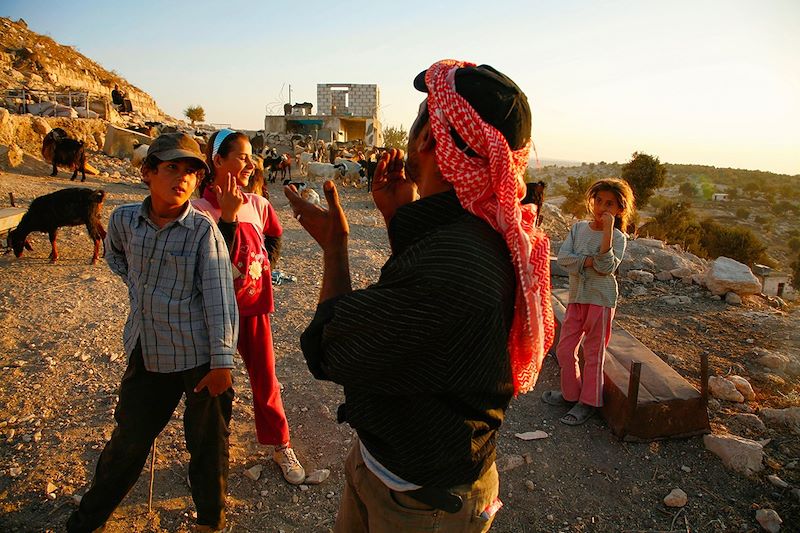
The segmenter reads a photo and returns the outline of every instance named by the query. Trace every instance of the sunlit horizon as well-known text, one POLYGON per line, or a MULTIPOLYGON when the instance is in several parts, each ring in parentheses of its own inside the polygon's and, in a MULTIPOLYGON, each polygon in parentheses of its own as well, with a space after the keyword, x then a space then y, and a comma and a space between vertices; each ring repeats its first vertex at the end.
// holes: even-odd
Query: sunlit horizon
POLYGON ((188 105, 202 105, 208 122, 252 130, 263 129, 265 113, 281 114, 291 84, 292 103, 308 101, 316 106, 317 83, 375 83, 380 89, 379 117, 384 126, 410 126, 423 95, 412 88, 412 77, 438 59, 450 58, 487 63, 509 75, 527 93, 534 114, 533 137, 541 160, 626 162, 636 150, 660 157, 661 162, 759 170, 792 175, 800 175, 800 2, 779 0, 756 3, 741 0, 700 2, 643 3, 626 0, 599 2, 503 2, 494 7, 475 1, 428 3, 410 1, 398 7, 310 1, 295 9, 238 1, 223 4, 204 0, 168 5, 144 0, 131 7, 75 0, 67 8, 52 1, 12 0, 0 5, 0 16, 25 19, 30 29, 72 47, 151 95, 165 112, 179 119, 188 105))

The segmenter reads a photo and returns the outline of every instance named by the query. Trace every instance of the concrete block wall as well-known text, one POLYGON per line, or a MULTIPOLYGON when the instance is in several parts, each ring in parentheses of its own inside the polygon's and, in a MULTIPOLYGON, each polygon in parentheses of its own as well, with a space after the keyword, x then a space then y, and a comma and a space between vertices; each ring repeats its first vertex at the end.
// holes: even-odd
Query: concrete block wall
POLYGON ((319 114, 327 115, 331 113, 331 106, 335 103, 338 114, 349 114, 353 116, 366 117, 375 117, 379 106, 379 90, 377 84, 317 84, 317 109, 319 114), (345 88, 348 90, 331 90, 334 88, 345 88))

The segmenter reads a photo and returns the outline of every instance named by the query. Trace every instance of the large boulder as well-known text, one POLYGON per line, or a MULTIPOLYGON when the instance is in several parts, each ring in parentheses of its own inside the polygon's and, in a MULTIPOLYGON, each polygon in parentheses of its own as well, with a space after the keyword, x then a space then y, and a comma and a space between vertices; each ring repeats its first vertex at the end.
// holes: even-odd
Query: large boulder
POLYGON ((7 170, 18 167, 23 163, 24 153, 20 147, 13 143, 7 147, 0 147, 0 168, 7 170))
POLYGON ((757 294, 761 292, 761 285, 759 281, 747 265, 726 257, 718 257, 716 260, 712 261, 705 275, 705 284, 712 293, 718 295, 724 295, 729 292, 734 292, 740 295, 757 294))
POLYGON ((31 117, 31 126, 34 131, 42 135, 45 135, 50 132, 52 128, 48 122, 44 118, 40 117, 31 117))
POLYGON ((145 144, 149 145, 154 141, 152 137, 130 130, 109 125, 107 129, 103 145, 103 152, 110 156, 122 159, 132 159, 134 151, 134 144, 145 144))
POLYGON ((756 441, 732 435, 718 435, 710 434, 703 437, 705 447, 720 458, 726 467, 739 473, 749 476, 762 470, 763 446, 756 441))
POLYGON ((650 272, 670 271, 678 269, 685 269, 690 273, 703 269, 703 261, 692 254, 678 250, 673 246, 665 246, 661 240, 638 238, 628 242, 623 260, 619 268, 623 275, 630 270, 644 270, 650 272))

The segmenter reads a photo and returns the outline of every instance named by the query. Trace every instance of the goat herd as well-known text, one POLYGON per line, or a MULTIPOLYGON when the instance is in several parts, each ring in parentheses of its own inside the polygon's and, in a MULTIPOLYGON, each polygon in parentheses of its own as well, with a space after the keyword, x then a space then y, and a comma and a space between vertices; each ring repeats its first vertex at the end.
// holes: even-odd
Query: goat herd
MULTIPOLYGON (((17 227, 8 233, 7 247, 19 258, 25 249, 32 250, 28 237, 32 232, 43 232, 48 234, 51 245, 50 261, 55 262, 58 258, 56 239, 60 227, 85 225, 94 245, 91 264, 95 264, 99 257, 99 250, 106 234, 101 221, 102 206, 106 193, 102 189, 79 188, 67 188, 35 198, 30 205, 17 227)), ((355 157, 345 150, 360 147, 352 143, 340 148, 335 142, 327 145, 321 141, 314 142, 299 135, 292 139, 295 154, 278 154, 277 150, 266 145, 262 136, 258 135, 250 140, 262 157, 263 163, 261 177, 266 170, 268 182, 274 183, 280 172, 284 183, 293 183, 304 189, 304 182, 292 182, 291 167, 293 159, 300 162, 300 172, 312 178, 352 180, 366 184, 369 190, 378 159, 383 148, 370 148, 365 153, 357 149, 355 157)), ((82 183, 85 179, 86 158, 84 142, 69 138, 65 130, 55 127, 45 136, 42 146, 42 156, 54 166, 51 176, 57 176, 57 166, 66 167, 73 171, 71 180, 77 179, 78 170, 82 172, 82 183)), ((535 183, 527 183, 527 192, 521 203, 534 203, 538 209, 537 225, 541 224, 541 209, 543 201, 545 184, 540 181, 535 183)), ((310 187, 304 196, 318 202, 319 198, 310 187)))

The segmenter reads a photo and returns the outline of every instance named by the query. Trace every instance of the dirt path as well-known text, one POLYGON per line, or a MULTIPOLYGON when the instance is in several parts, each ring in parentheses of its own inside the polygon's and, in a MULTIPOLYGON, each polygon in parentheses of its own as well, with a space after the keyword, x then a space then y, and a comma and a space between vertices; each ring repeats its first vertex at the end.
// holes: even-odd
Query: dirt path
MULTIPOLYGON (((97 458, 112 429, 116 390, 125 367, 120 336, 128 308, 125 286, 105 265, 87 266, 92 246, 83 228, 67 228, 59 238, 61 258, 57 265, 48 264, 49 245, 44 234, 33 235, 34 250, 17 260, 10 254, 0 257, 0 493, 0 531, 60 531, 74 505, 72 497, 85 491, 97 458), (48 482, 56 487, 48 497, 48 482)), ((618 441, 599 417, 576 429, 558 423, 560 411, 539 401, 540 391, 557 386, 557 365, 549 359, 537 390, 512 402, 499 441, 499 457, 524 456, 531 462, 501 474, 501 498, 505 504, 492 531, 756 531, 755 508, 776 508, 787 531, 800 529, 800 503, 787 490, 774 488, 764 477, 773 472, 796 487, 800 482, 800 439, 785 430, 769 429, 751 438, 772 439, 765 449, 768 467, 757 478, 748 479, 726 470, 698 438, 637 445, 618 441), (676 486, 689 495, 689 503, 681 512, 665 507, 661 500, 676 486), (540 428, 551 436, 537 441, 520 441, 513 434, 540 428)), ((354 436, 349 426, 336 424, 335 411, 343 396, 338 386, 312 380, 299 350, 298 337, 313 315, 321 277, 319 249, 291 217, 286 201, 276 186, 269 186, 285 229, 283 258, 277 268, 298 278, 275 288, 276 311, 273 322, 278 368, 294 445, 307 471, 326 467, 332 474, 323 484, 304 489, 287 485, 254 438, 250 390, 242 363, 235 370, 237 401, 234 408, 228 517, 234 531, 328 531, 333 524, 343 484, 342 462, 354 436), (259 463, 266 467, 257 482, 245 477, 242 472, 259 463)), ((692 381, 698 377, 699 349, 712 352, 712 369, 723 374, 730 368, 749 376, 754 345, 775 350, 798 350, 797 319, 753 302, 740 309, 697 296, 690 305, 679 309, 660 307, 653 293, 623 300, 618 320, 692 381)), ((188 530, 193 506, 185 481, 188 461, 179 410, 158 440, 153 513, 147 513, 147 470, 107 525, 107 532, 188 530)), ((356 288, 376 279, 389 252, 380 216, 364 190, 345 189, 341 195, 351 223, 351 267, 356 288)), ((24 206, 36 196, 70 185, 62 171, 58 178, 0 173, 0 199, 12 192, 24 206)), ((797 383, 776 383, 753 371, 760 406, 784 407, 800 404, 797 383)), ((108 191, 105 219, 115 206, 144 198, 144 187, 91 176, 85 185, 108 191)), ((713 426, 719 431, 736 408, 727 403, 713 414, 713 426)))

